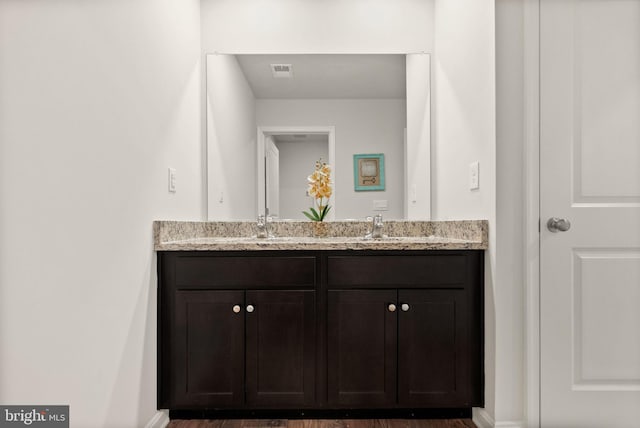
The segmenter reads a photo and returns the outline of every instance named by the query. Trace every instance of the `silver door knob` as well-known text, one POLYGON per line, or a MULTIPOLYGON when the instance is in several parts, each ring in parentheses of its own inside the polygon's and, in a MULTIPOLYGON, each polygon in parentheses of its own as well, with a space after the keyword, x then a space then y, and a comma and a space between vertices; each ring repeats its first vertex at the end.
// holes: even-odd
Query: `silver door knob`
POLYGON ((404 303, 404 304, 401 305, 401 309, 404 313, 405 312, 409 311, 410 307, 409 304, 404 303))
POLYGON ((240 305, 234 305, 232 309, 235 314, 236 312, 236 314, 240 312, 241 310, 241 309, 240 305))
POLYGON ((567 219, 553 217, 548 220, 547 225, 548 230, 554 233, 561 232, 565 232, 569 230, 571 226, 571 222, 567 219))
POLYGON ((396 310, 396 305, 391 303, 391 304, 388 305, 388 311, 391 312, 395 312, 396 310))
POLYGON ((249 305, 246 307, 246 311, 249 313, 255 312, 254 311, 255 309, 253 305, 249 305))

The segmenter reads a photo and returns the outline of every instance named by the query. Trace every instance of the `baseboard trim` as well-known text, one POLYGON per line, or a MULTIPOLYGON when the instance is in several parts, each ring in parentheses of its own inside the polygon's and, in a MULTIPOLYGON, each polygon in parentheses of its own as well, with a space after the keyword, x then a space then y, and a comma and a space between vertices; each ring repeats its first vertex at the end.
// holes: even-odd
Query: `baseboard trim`
POLYGON ((523 422, 521 421, 505 421, 501 422, 496 422, 495 427, 496 428, 524 428, 525 426, 523 422))
POLYGON ((496 422, 489 414, 484 408, 472 408, 473 416, 472 420, 476 424, 478 428, 525 428, 525 425, 523 421, 500 421, 496 422))
POLYGON ((478 428, 495 428, 495 421, 488 413, 484 408, 472 408, 472 421, 476 424, 478 428))
POLYGON ((145 428, 166 428, 170 421, 169 414, 168 410, 159 410, 154 415, 145 426, 145 428))
POLYGON ((520 421, 504 421, 500 422, 496 422, 495 424, 495 428, 523 428, 525 427, 524 422, 520 421))

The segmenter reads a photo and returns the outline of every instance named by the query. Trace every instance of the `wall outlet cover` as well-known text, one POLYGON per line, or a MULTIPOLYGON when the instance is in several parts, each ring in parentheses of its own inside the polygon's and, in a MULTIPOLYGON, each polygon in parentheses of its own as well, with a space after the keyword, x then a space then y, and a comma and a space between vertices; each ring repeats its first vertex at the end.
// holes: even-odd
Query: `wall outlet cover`
POLYGON ((373 203, 373 210, 376 211, 384 211, 388 210, 388 201, 386 200, 374 200, 373 203))

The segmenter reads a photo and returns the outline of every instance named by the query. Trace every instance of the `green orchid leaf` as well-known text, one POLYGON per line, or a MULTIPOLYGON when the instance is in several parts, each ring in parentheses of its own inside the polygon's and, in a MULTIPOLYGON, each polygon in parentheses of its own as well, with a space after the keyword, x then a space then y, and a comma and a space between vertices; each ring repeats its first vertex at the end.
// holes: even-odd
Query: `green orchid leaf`
POLYGON ((331 207, 328 205, 323 208, 321 216, 321 220, 323 220, 326 216, 328 212, 329 212, 331 207))
POLYGON ((316 221, 312 216, 312 215, 305 211, 301 212, 308 218, 312 221, 316 221))
POLYGON ((321 207, 319 213, 319 217, 320 221, 324 221, 323 220, 325 216, 326 206, 322 206, 324 207, 321 207))
POLYGON ((320 215, 319 214, 315 209, 311 207, 310 210, 314 217, 314 221, 320 221, 321 219, 320 215))

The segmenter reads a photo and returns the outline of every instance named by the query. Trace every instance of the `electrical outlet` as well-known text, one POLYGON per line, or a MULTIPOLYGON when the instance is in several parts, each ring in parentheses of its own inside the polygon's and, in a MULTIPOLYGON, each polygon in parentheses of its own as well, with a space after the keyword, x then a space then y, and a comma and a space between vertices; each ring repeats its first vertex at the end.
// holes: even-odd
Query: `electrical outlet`
POLYGON ((388 210, 388 201, 386 200, 374 200, 373 203, 373 210, 376 211, 384 211, 388 210))

